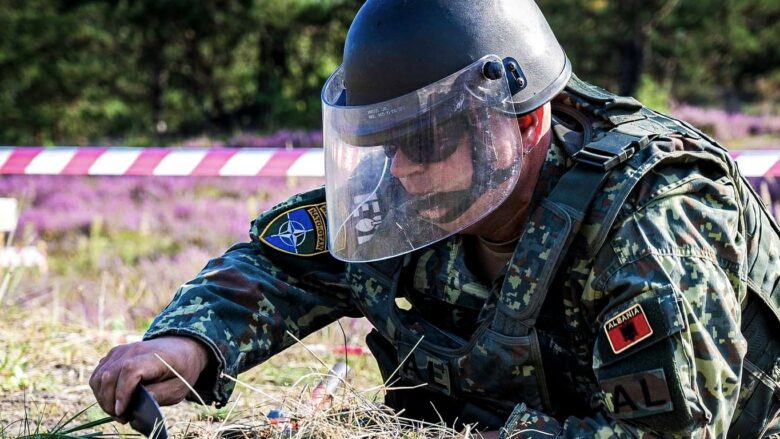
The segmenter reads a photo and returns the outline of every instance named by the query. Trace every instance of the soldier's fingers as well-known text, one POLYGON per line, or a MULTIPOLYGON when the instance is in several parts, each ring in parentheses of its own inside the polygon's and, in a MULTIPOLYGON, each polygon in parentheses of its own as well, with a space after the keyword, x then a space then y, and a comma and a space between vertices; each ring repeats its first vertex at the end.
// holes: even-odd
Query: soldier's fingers
POLYGON ((97 397, 101 386, 103 373, 115 362, 121 360, 129 350, 126 346, 118 346, 111 349, 98 363, 90 378, 89 383, 96 397, 97 397))
POLYGON ((89 379, 89 386, 91 387, 96 399, 104 411, 109 414, 113 414, 113 400, 109 401, 113 396, 113 391, 108 389, 113 387, 118 371, 114 370, 124 356, 126 350, 113 348, 98 365, 92 373, 92 375, 89 379), (109 405, 111 406, 109 411, 109 405))
POLYGON ((112 416, 116 416, 115 409, 115 397, 114 399, 116 381, 118 374, 118 370, 115 368, 102 368, 97 377, 96 378, 97 383, 95 393, 97 401, 103 411, 112 416))
POLYGON ((90 387, 96 396, 99 390, 99 372, 101 368, 99 364, 92 373, 89 379, 89 383, 90 387))
POLYGON ((146 385, 147 390, 152 394, 157 402, 162 406, 175 404, 183 400, 189 392, 189 388, 177 377, 175 377, 162 382, 146 385))
POLYGON ((134 357, 126 355, 129 349, 121 349, 111 356, 112 358, 108 360, 94 373, 96 386, 93 388, 97 400, 102 409, 108 414, 112 416, 117 416, 121 413, 116 413, 116 389, 122 370, 128 366, 128 364, 134 361, 134 357))
POLYGON ((169 375, 169 371, 166 366, 159 361, 154 355, 147 354, 131 358, 125 361, 121 367, 117 381, 115 393, 115 411, 116 415, 121 415, 127 407, 133 391, 140 382, 154 382, 164 378, 169 375))
POLYGON ((95 368, 91 375, 89 380, 89 384, 93 391, 96 397, 97 397, 101 389, 103 374, 106 370, 108 370, 107 366, 111 363, 113 363, 113 360, 106 360, 107 357, 104 357, 98 364, 95 368))

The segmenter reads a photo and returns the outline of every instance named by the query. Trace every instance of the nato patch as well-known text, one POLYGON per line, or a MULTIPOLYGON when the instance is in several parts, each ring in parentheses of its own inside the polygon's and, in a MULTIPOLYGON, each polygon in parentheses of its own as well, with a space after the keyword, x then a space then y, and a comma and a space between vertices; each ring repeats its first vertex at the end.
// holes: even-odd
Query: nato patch
POLYGON ((281 252, 301 256, 313 256, 327 252, 326 211, 325 202, 320 204, 303 206, 289 210, 279 215, 268 224, 260 235, 260 240, 269 246, 281 252))
POLYGON ((644 340, 653 334, 653 330, 644 311, 640 305, 636 304, 609 320, 604 325, 604 329, 612 349, 615 354, 620 353, 644 340))
POLYGON ((600 381, 600 385, 608 397, 607 406, 616 418, 635 418, 668 412, 674 410, 664 370, 660 368, 653 370, 630 374, 600 381))

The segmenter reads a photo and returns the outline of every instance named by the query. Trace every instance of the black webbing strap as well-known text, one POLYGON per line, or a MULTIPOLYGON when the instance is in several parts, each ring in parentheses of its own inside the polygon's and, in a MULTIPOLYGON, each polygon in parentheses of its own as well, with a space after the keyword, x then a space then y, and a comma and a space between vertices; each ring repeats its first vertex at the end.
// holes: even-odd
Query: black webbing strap
POLYGON ((649 143, 650 137, 639 137, 613 132, 598 141, 590 143, 572 157, 577 163, 563 176, 551 193, 530 216, 508 269, 495 315, 491 327, 495 331, 510 336, 526 335, 534 325, 550 285, 562 260, 579 229, 590 205, 600 190, 611 169, 629 159, 637 151, 649 143))

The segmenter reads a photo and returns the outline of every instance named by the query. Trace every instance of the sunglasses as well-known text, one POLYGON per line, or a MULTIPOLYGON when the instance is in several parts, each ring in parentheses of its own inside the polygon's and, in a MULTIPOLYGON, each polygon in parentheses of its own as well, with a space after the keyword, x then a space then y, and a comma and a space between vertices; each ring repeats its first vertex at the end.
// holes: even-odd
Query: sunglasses
POLYGON ((468 128, 466 116, 454 117, 439 125, 432 123, 427 123, 425 128, 397 138, 383 145, 385 155, 392 160, 400 149, 408 160, 416 164, 429 164, 446 160, 458 149, 468 128))

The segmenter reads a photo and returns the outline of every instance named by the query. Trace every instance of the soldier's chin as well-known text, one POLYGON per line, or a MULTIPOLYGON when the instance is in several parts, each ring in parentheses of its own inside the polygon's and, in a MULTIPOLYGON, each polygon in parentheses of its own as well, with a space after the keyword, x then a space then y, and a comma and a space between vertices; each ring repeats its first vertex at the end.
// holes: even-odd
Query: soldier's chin
POLYGON ((424 196, 416 197, 406 206, 406 211, 423 221, 433 224, 442 229, 449 230, 453 223, 463 223, 462 212, 457 211, 462 203, 459 201, 470 196, 469 190, 459 190, 461 191, 441 192, 432 193, 424 196))
POLYGON ((418 214, 424 219, 428 221, 436 223, 441 223, 442 218, 445 218, 450 209, 443 207, 438 207, 419 211, 418 214))
POLYGON ((448 218, 452 208, 445 208, 441 207, 439 208, 429 209, 419 213, 422 219, 432 224, 434 224, 439 228, 451 232, 455 232, 462 229, 465 223, 466 217, 460 215, 455 218, 448 218))

